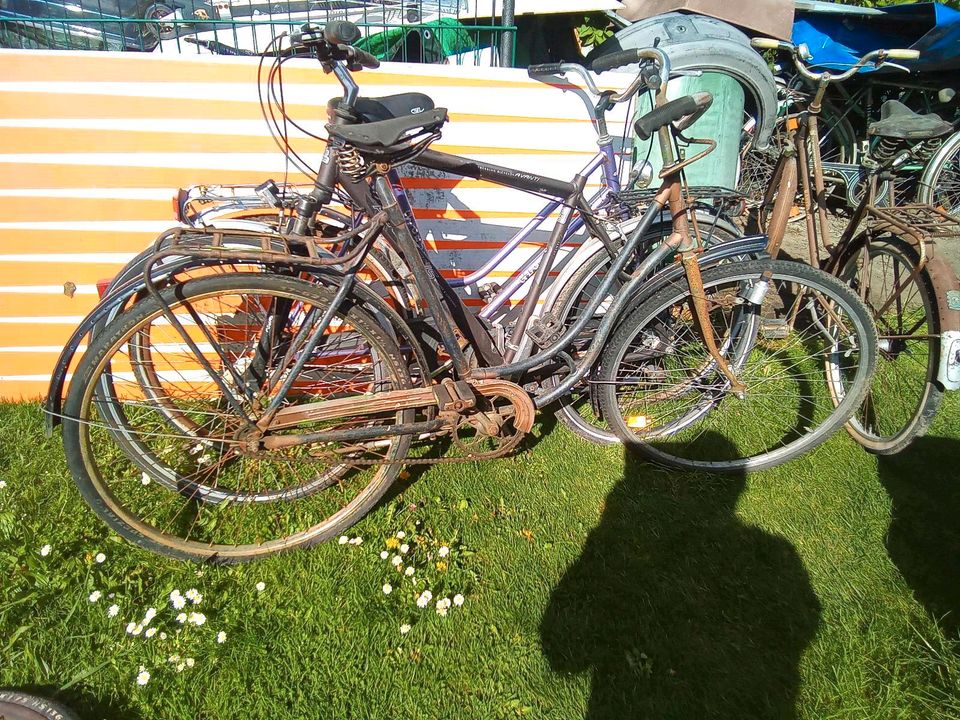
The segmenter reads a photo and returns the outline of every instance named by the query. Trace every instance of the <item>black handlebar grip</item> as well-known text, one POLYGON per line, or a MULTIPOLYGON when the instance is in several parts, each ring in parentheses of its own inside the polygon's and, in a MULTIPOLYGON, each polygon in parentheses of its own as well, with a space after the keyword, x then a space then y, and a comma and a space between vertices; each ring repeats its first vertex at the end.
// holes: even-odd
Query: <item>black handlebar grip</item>
POLYGON ((327 24, 324 28, 323 34, 328 43, 339 45, 351 45, 361 38, 361 33, 357 25, 347 21, 334 21, 327 24))
POLYGON ((380 60, 371 54, 365 51, 355 47, 349 47, 349 59, 366 68, 375 69, 380 66, 380 60))
POLYGON ((528 76, 532 78, 543 75, 558 75, 562 72, 561 63, 547 63, 545 64, 536 64, 528 67, 528 76))
POLYGON ((607 54, 595 59, 591 65, 591 70, 595 73, 599 73, 621 67, 639 63, 642 59, 639 50, 635 48, 607 54))
POLYGON ((638 138, 643 141, 647 140, 662 127, 688 115, 692 115, 701 111, 701 106, 693 96, 688 95, 671 101, 650 111, 637 120, 634 126, 638 138))

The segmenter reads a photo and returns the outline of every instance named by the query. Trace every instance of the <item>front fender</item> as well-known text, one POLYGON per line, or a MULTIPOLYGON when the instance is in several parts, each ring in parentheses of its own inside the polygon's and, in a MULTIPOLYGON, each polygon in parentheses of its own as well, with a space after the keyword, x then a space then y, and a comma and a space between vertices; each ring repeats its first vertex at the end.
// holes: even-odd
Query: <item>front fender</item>
MULTIPOLYGON (((665 267, 647 279, 636 278, 627 283, 607 312, 620 319, 627 315, 627 308, 638 306, 660 289, 674 282, 683 280, 685 276, 683 265, 675 262, 665 267)), ((740 238, 719 244, 701 254, 697 262, 703 270, 727 261, 743 258, 755 259, 767 257, 766 249, 769 238, 765 235, 757 235, 740 238)))
MULTIPOLYGON (((673 71, 690 71, 719 72, 735 78, 753 99, 757 112, 757 129, 755 144, 761 150, 769 146, 778 114, 778 98, 774 78, 764 59, 751 47, 749 38, 742 32, 728 23, 709 17, 672 12, 640 20, 624 28, 600 45, 586 57, 591 63, 595 58, 624 49, 651 47, 659 40, 659 46, 667 54, 673 71)), ((635 73, 637 66, 622 67, 619 71, 635 73)))

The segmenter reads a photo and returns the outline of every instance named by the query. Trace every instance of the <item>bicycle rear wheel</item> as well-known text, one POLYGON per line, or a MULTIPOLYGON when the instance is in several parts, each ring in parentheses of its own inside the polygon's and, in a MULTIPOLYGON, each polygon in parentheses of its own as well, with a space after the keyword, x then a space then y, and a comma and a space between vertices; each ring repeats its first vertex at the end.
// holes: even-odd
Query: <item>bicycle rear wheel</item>
POLYGON ((936 382, 940 326, 935 291, 928 272, 924 268, 912 281, 910 276, 919 263, 919 256, 909 244, 893 237, 869 239, 861 237, 840 261, 837 275, 860 295, 872 313, 878 332, 878 366, 872 385, 864 403, 846 425, 852 436, 869 451, 879 454, 894 454, 904 449, 916 438, 926 433, 941 403, 942 393, 936 382))
MULTIPOLYGON (((146 298, 101 330, 78 366, 65 403, 64 444, 72 475, 85 500, 116 532, 145 548, 179 558, 236 562, 323 541, 351 526, 369 510, 394 480, 410 445, 410 436, 388 436, 376 441, 301 445, 270 451, 257 444, 254 424, 272 398, 268 377, 285 372, 287 350, 304 352, 303 340, 333 301, 334 291, 293 278, 269 274, 241 272, 189 281, 163 290, 164 301, 202 355, 203 362, 174 327, 156 298, 146 298)), ((363 309, 345 301, 284 399, 284 407, 408 388, 410 383, 407 365, 396 344, 363 309)), ((412 410, 296 425, 281 434, 400 424, 412 420, 412 410)))
POLYGON ((832 276, 803 264, 784 261, 752 261, 715 267, 703 273, 707 307, 720 352, 746 387, 742 399, 731 394, 730 384, 706 349, 696 326, 690 290, 683 280, 661 290, 621 323, 602 357, 598 381, 601 406, 605 420, 622 440, 656 462, 671 466, 727 472, 762 469, 788 461, 822 443, 853 414, 866 393, 875 364, 876 336, 868 311, 850 290, 832 276), (769 273, 769 287, 758 305, 751 297, 765 273, 769 273))

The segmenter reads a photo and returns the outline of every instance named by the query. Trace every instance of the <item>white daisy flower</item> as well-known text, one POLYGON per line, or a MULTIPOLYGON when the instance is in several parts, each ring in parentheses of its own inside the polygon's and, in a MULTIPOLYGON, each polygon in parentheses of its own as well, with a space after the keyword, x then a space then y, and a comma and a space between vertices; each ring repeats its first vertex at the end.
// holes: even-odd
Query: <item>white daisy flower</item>
POLYGON ((159 635, 160 640, 166 640, 167 638, 167 633, 161 631, 159 635))
POLYGON ((8 486, 7 485, 6 481, 0 480, 0 489, 4 489, 8 486))
POLYGON ((206 617, 203 613, 191 612, 188 617, 188 621, 193 624, 199 626, 203 625, 206 621, 206 617))
POLYGON ((346 536, 340 536, 338 540, 338 544, 343 545, 341 544, 346 544, 349 542, 349 538, 346 536))
POLYGON ((438 553, 439 557, 444 558, 442 557, 446 557, 449 553, 449 549, 448 547, 444 545, 439 548, 438 553))
POLYGON ((380 558, 384 560, 385 560, 389 557, 389 553, 385 550, 380 552, 380 558))
POLYGON ((181 610, 185 607, 186 603, 186 599, 181 595, 177 594, 176 596, 172 595, 171 594, 170 601, 172 607, 177 610, 181 610))
POLYGON ((119 607, 117 604, 113 604, 108 608, 107 613, 108 617, 112 618, 117 616, 119 612, 119 607))
POLYGON ((442 617, 446 616, 448 611, 448 607, 437 604, 436 609, 437 614, 442 617))
POLYGON ((350 538, 349 543, 355 545, 360 545, 364 542, 363 541, 362 537, 355 537, 351 539, 350 538))
POLYGON ((186 592, 185 597, 190 600, 194 604, 200 604, 202 600, 202 594, 193 587, 186 592))
POLYGON ((391 560, 391 562, 394 566, 398 566, 402 564, 402 559, 399 555, 394 555, 391 560))
POLYGON ((181 624, 185 623, 187 620, 187 614, 183 612, 180 612, 176 617, 176 621, 181 624))
POLYGON ((125 628, 125 632, 128 634, 134 634, 134 630, 136 627, 136 623, 132 622, 129 622, 125 628))
POLYGON ((401 530, 396 533, 396 538, 403 540, 406 536, 405 532, 401 530))
POLYGON ((140 635, 143 631, 143 625, 138 623, 133 626, 132 630, 128 630, 129 634, 136 636, 140 635))
POLYGON ((262 592, 264 591, 266 586, 264 582, 260 581, 261 582, 256 583, 255 587, 258 592, 262 592))
POLYGON ((141 480, 141 484, 145 486, 150 484, 151 480, 150 476, 145 472, 142 472, 140 482, 141 480))
POLYGON ((150 681, 151 675, 143 666, 140 666, 140 670, 136 678, 137 685, 144 686, 150 681))
POLYGON ((411 625, 406 623, 401 625, 399 629, 401 634, 407 634, 411 629, 411 625))
POLYGON ((45 557, 49 555, 52 549, 51 545, 47 544, 41 547, 40 551, 39 551, 41 556, 45 557))
POLYGON ((401 554, 405 554, 410 551, 408 550, 410 549, 409 544, 405 543, 401 545, 399 549, 401 554))
POLYGON ((144 632, 145 637, 150 638, 157 634, 157 629, 154 627, 150 627, 144 632))
POLYGON ((180 657, 179 654, 174 654, 170 656, 169 655, 168 661, 170 664, 174 664, 180 661, 180 657))
POLYGON ((417 606, 421 608, 425 608, 429 604, 432 599, 432 593, 428 590, 426 590, 418 596, 417 601, 417 606))
POLYGON ((190 657, 189 657, 185 659, 185 662, 186 666, 190 668, 194 667, 195 663, 195 662, 194 658, 190 657))
POLYGON ((94 603, 98 602, 102 595, 101 591, 95 589, 88 597, 89 602, 94 603))
POLYGON ((178 663, 176 667, 176 671, 179 673, 183 671, 185 667, 185 665, 183 662, 179 663, 178 663))
POLYGON ((97 564, 101 564, 106 561, 106 556, 104 553, 100 552, 98 553, 97 553, 94 559, 97 564))
POLYGON ((156 615, 157 611, 155 608, 151 607, 146 610, 144 620, 144 624, 149 624, 156 615))
POLYGON ((437 608, 441 608, 448 609, 451 605, 451 601, 449 597, 445 597, 439 600, 438 600, 436 604, 437 608))
POLYGON ((412 566, 408 566, 405 571, 405 575, 409 577, 413 576, 415 572, 415 568, 412 566))
POLYGON ((219 631, 216 637, 216 643, 221 644, 225 643, 227 637, 225 631, 220 630, 222 631, 219 631))
POLYGON ((458 593, 454 596, 453 600, 453 604, 458 607, 463 605, 465 599, 463 595, 458 593))

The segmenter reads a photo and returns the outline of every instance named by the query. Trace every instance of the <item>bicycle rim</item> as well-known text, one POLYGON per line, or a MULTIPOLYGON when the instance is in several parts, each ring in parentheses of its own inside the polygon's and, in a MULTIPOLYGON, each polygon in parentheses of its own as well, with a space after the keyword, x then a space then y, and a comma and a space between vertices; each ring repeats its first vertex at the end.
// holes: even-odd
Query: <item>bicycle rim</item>
POLYGON ((847 424, 849 432, 865 449, 882 454, 892 454, 906 448, 913 439, 926 433, 941 402, 942 394, 936 384, 936 373, 939 345, 939 325, 936 298, 927 272, 923 269, 912 282, 910 276, 920 259, 910 246, 891 237, 857 244, 842 262, 838 275, 861 296, 872 313, 878 332, 878 363, 873 382, 864 402, 847 424))
MULTIPOLYGON (((592 374, 586 382, 574 388, 569 395, 560 401, 557 416, 566 427, 583 439, 602 445, 616 444, 621 441, 604 420, 597 399, 590 390, 592 374)), ((606 252, 600 251, 586 262, 569 280, 566 287, 559 292, 552 311, 557 317, 562 318, 565 327, 569 327, 580 318, 585 308, 598 291, 606 276, 606 268, 612 260, 606 252)), ((574 358, 589 344, 621 285, 616 282, 611 290, 610 298, 602 302, 570 349, 574 358)), ((737 237, 733 228, 718 220, 714 225, 709 218, 701 218, 699 222, 705 249, 737 237)), ((668 224, 652 229, 641 243, 641 252, 646 255, 654 245, 663 241, 672 230, 672 226, 668 224)))
POLYGON ((801 264, 782 261, 753 261, 709 269, 703 275, 709 317, 722 354, 746 388, 742 398, 733 395, 730 383, 705 348, 694 319, 689 289, 683 281, 656 294, 623 323, 601 361, 601 406, 606 420, 623 440, 653 460, 672 466, 730 472, 770 467, 791 459, 823 442, 852 415, 868 387, 875 359, 876 340, 867 310, 848 289, 827 274, 801 264), (772 273, 768 289, 759 306, 743 300, 766 269, 772 273), (833 382, 842 377, 842 399, 836 404, 833 382))
MULTIPOLYGON (((192 281, 163 293, 174 314, 209 364, 205 367, 151 297, 104 328, 81 362, 67 398, 64 440, 72 473, 85 499, 117 532, 147 548, 174 556, 237 561, 322 541, 352 525, 379 498, 396 475, 411 441, 406 436, 350 445, 301 445, 281 450, 263 451, 245 440, 271 397, 267 381, 291 346, 331 304, 333 291, 291 278, 250 273, 192 281), (239 407, 234 407, 219 383, 225 384, 239 407), (349 461, 369 461, 369 466, 352 466, 349 461)), ((284 407, 409 387, 409 377, 399 350, 367 313, 346 303, 337 313, 283 402, 284 407)), ((355 421, 347 419, 297 426, 281 434, 400 423, 407 420, 408 410, 355 421)))

